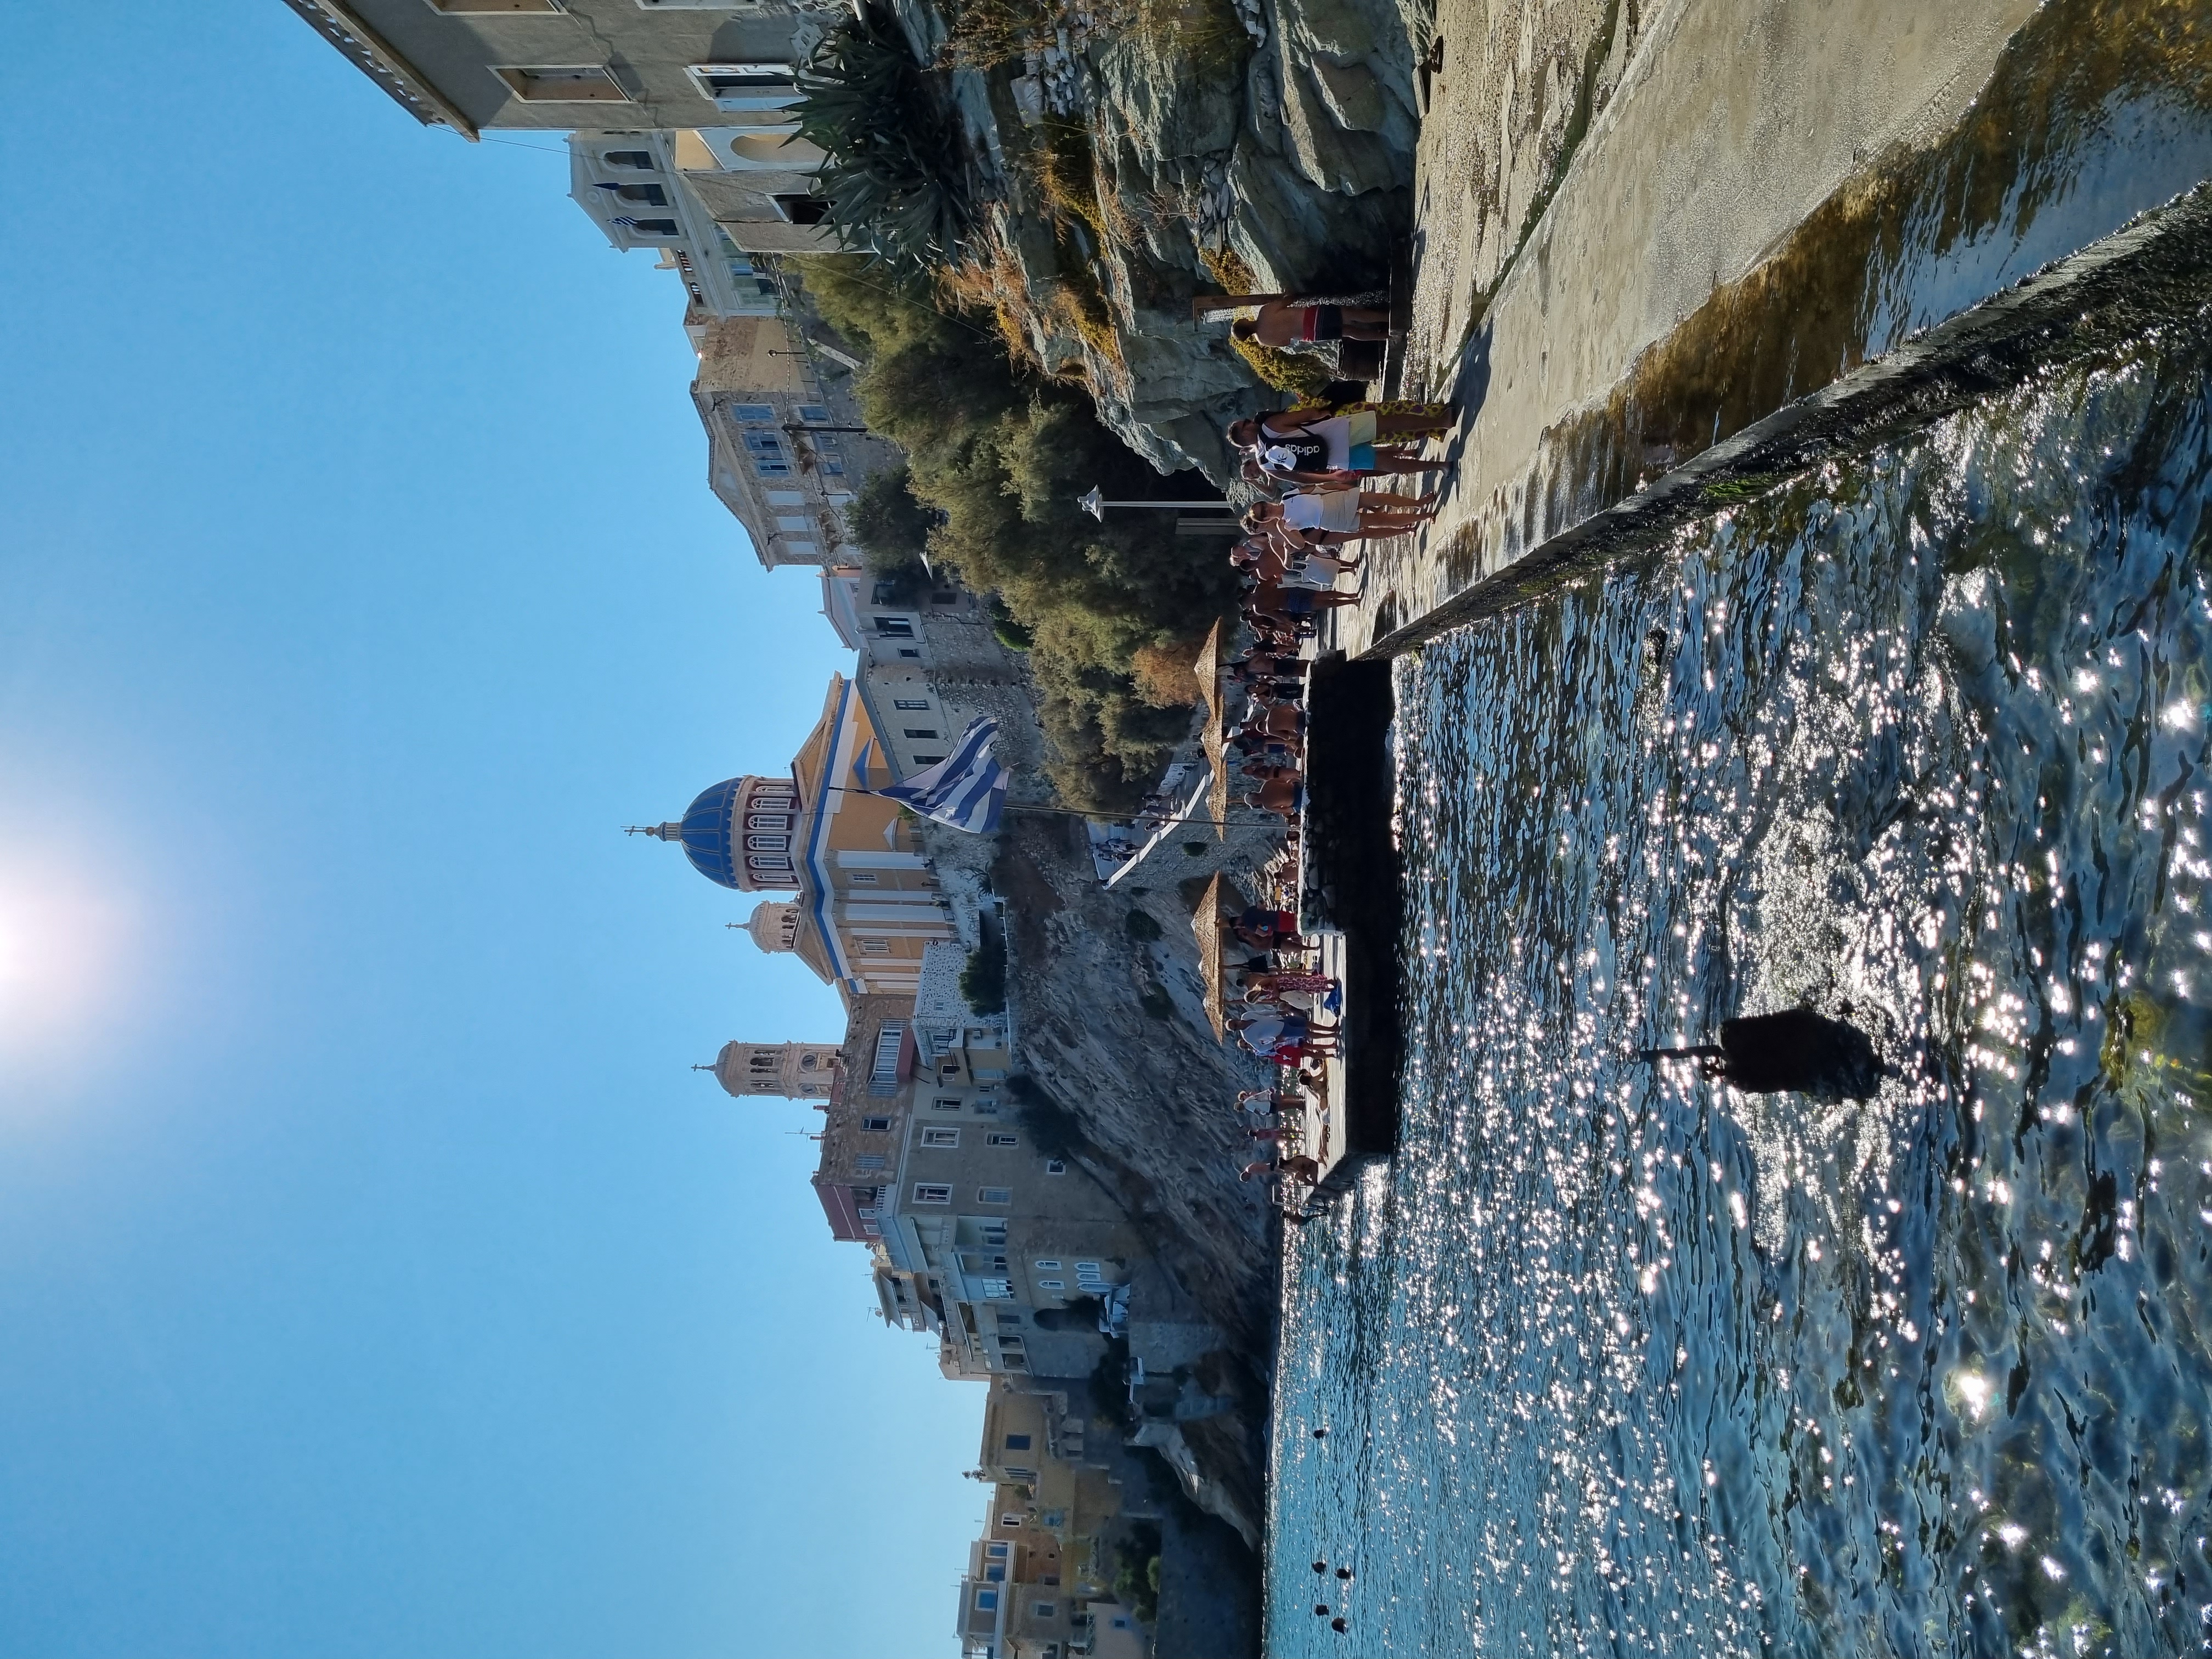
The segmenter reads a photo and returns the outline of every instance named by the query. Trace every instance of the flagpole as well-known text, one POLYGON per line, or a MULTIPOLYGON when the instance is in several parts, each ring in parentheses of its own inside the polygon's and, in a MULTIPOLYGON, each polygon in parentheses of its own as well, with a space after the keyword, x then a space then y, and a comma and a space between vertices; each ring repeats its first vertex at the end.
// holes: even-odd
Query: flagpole
MULTIPOLYGON (((1178 817, 1163 822, 1207 827, 1232 828, 1267 827, 1288 821, 1271 813, 1268 817, 1249 819, 1178 817)), ((1048 807, 1008 802, 1000 810, 1006 812, 1021 811, 1038 815, 1065 816, 1094 820, 1105 815, 1078 809, 1048 807)), ((848 786, 828 785, 826 788, 833 792, 859 793, 878 799, 890 799, 903 811, 914 811, 908 804, 873 790, 848 786)), ((916 812, 915 816, 925 817, 928 815, 916 812)))

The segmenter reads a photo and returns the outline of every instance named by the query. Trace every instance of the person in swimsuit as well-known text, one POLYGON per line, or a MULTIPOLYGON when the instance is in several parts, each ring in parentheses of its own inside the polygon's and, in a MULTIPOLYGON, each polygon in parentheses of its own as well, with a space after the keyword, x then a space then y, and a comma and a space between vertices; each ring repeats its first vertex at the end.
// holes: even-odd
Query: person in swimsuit
POLYGON ((1303 786, 1296 774, 1285 770, 1264 781, 1258 790, 1246 797, 1246 804, 1293 819, 1303 806, 1303 786))
POLYGON ((1303 305, 1289 300, 1272 299, 1259 304, 1253 317, 1237 319, 1231 328, 1237 339, 1279 349, 1300 344, 1344 339, 1383 341, 1389 337, 1389 313, 1382 308, 1324 304, 1303 305))
POLYGON ((1335 407, 1315 405, 1240 419, 1227 428, 1230 442, 1255 456, 1265 471, 1291 483, 1346 486, 1371 474, 1401 474, 1431 470, 1419 456, 1419 436, 1448 429, 1456 421, 1456 405, 1358 404, 1335 407), (1411 412, 1384 413, 1386 408, 1411 412))
POLYGON ((1317 423, 1341 416, 1364 415, 1374 417, 1374 441, 1391 441, 1444 434, 1455 428, 1461 414, 1458 404, 1448 402, 1427 404, 1394 400, 1386 402, 1363 401, 1338 404, 1309 404, 1239 419, 1227 428, 1228 440, 1238 448, 1261 454, 1270 446, 1298 440, 1317 423))
POLYGON ((1285 534, 1310 547, 1342 546, 1354 540, 1389 538, 1408 533, 1436 514, 1434 495, 1414 497, 1364 494, 1357 490, 1303 490, 1286 496, 1280 503, 1258 503, 1243 516, 1246 526, 1258 533, 1279 525, 1285 534))

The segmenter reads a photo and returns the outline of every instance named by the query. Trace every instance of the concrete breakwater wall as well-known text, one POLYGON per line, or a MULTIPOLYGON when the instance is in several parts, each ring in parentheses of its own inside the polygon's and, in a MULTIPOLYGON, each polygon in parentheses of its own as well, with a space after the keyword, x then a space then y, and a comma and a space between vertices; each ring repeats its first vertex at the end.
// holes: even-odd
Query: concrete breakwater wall
POLYGON ((1484 88, 1443 83, 1433 95, 1416 237, 1417 302, 1404 379, 1409 394, 1458 398, 1468 411, 1449 449, 1447 507, 1428 534, 1377 551, 1364 607, 1340 619, 1337 640, 1352 652, 1395 652, 1557 582, 1841 450, 1865 446, 2123 334, 2195 313, 2207 267, 2201 182, 2212 174, 2212 45, 2193 9, 2148 0, 2057 0, 2031 15, 2012 0, 1925 11, 1877 0, 1832 8, 1730 3, 1662 9, 1614 70, 1611 96, 1571 149, 1523 240, 1501 253, 1474 198, 1434 169, 1453 153, 1452 108, 1480 102, 1484 88))

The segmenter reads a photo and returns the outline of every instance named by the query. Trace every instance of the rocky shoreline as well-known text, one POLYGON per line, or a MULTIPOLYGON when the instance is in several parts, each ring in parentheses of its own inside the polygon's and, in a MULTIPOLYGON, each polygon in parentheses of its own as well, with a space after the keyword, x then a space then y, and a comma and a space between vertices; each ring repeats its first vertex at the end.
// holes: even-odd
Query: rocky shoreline
MULTIPOLYGON (((1000 64, 954 70, 957 105, 975 155, 984 194, 981 273, 965 296, 996 311, 1006 336, 1044 374, 1085 383, 1106 425, 1163 473, 1195 467, 1218 486, 1229 478, 1224 423, 1287 389, 1232 347, 1224 327, 1193 321, 1190 300, 1231 286, 1352 291, 1386 284, 1392 247, 1410 229, 1419 122, 1415 62, 1427 44, 1431 8, 1418 0, 1226 0, 1192 3, 1107 27, 1071 9, 1054 32, 1055 45, 1000 64)), ((919 56, 937 62, 957 49, 953 26, 930 0, 900 0, 896 11, 919 56)))

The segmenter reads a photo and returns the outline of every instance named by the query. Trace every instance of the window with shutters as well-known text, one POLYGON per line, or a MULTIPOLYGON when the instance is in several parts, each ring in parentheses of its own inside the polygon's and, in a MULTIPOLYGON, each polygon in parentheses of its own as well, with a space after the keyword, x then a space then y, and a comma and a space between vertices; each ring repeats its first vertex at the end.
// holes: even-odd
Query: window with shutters
POLYGON ((927 711, 932 705, 927 698, 913 699, 894 699, 894 708, 903 711, 927 711))
POLYGON ((627 102, 631 100, 605 66, 599 65, 575 66, 521 66, 495 67, 491 70, 517 99, 530 102, 627 102))
POLYGON ((939 1147, 945 1148, 957 1147, 961 1133, 957 1127, 932 1127, 924 1128, 921 1133, 921 1145, 926 1147, 939 1147))
POLYGON ((792 464, 779 436, 774 433, 749 428, 743 434, 744 446, 757 473, 763 477, 787 477, 792 473, 792 464))
POLYGON ((870 1094, 880 1097, 894 1096, 898 1091, 899 1059, 907 1029, 902 1022, 886 1022, 879 1030, 872 1062, 869 1085, 870 1094))
POLYGON ((917 1183, 914 1188, 914 1201, 919 1204, 945 1205, 951 1202, 953 1189, 949 1184, 930 1183, 917 1183))
POLYGON ((1018 1136, 1011 1133, 998 1132, 987 1134, 987 1145, 995 1147, 1013 1147, 1018 1145, 1018 1136))
POLYGON ((871 1133, 888 1133, 893 1127, 893 1120, 890 1116, 872 1115, 862 1117, 860 1124, 862 1131, 871 1133))
POLYGON ((1006 1205, 1011 1203, 1011 1189, 994 1187, 980 1188, 977 1192, 977 1202, 988 1205, 1006 1205))
POLYGON ((798 100, 791 64, 779 62, 751 62, 690 65, 690 73, 702 94, 725 110, 781 107, 798 100))

